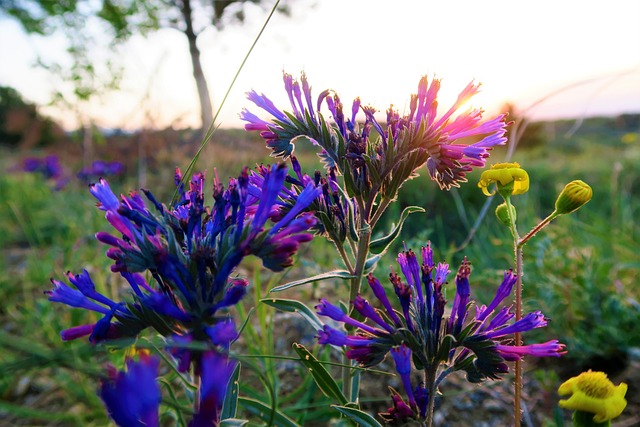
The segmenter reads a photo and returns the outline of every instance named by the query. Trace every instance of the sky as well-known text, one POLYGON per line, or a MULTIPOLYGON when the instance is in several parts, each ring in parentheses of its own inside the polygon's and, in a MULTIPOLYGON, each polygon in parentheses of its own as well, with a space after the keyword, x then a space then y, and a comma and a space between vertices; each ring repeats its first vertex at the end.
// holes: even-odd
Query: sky
MULTIPOLYGON (((363 103, 384 111, 392 104, 403 112, 422 75, 442 79, 440 105, 445 111, 471 79, 482 84, 482 92, 473 99, 473 106, 486 108, 488 114, 500 112, 507 101, 534 119, 570 118, 640 112, 640 1, 636 0, 536 0, 506 1, 384 0, 290 0, 291 16, 275 14, 240 73, 219 116, 218 123, 224 127, 242 126, 237 114, 245 107, 257 112, 244 95, 250 88, 264 93, 284 109, 288 103, 282 84, 282 71, 295 75, 305 72, 316 96, 328 87, 338 92, 346 106, 358 95, 363 103)), ((76 126, 79 116, 103 127, 133 129, 142 127, 197 126, 199 121, 198 101, 186 39, 180 32, 166 29, 144 38, 136 37, 116 53, 126 67, 120 90, 74 110, 48 105, 57 80, 33 65, 38 56, 51 59, 65 58, 62 37, 27 37, 16 22, 0 17, 0 84, 15 87, 29 100, 43 106, 41 111, 61 121, 67 129, 76 126)), ((207 29, 198 41, 215 109, 219 108, 223 97, 275 1, 265 0, 261 6, 245 5, 246 23, 229 25, 223 30, 207 29)))

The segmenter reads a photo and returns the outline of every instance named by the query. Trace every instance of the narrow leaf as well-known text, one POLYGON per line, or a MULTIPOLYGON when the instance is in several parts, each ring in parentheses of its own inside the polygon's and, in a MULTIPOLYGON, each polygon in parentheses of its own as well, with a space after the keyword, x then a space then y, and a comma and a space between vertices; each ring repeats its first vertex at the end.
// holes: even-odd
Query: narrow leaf
POLYGON ((401 231, 405 221, 410 214, 417 212, 426 212, 422 207, 414 206, 407 206, 403 211, 398 222, 388 235, 381 238, 375 240, 371 242, 369 246, 370 252, 377 254, 383 255, 389 247, 395 240, 399 235, 401 231))
POLYGON ((309 372, 313 377, 320 390, 328 397, 333 399, 344 405, 348 403, 347 399, 341 391, 338 385, 326 369, 317 359, 317 358, 302 345, 294 342, 293 348, 298 354, 303 365, 308 368, 309 372))
POLYGON ((353 278, 349 271, 343 270, 333 270, 318 275, 294 281, 272 288, 269 292, 278 292, 294 287, 313 282, 334 278, 349 279, 353 278))
POLYGON ((364 274, 368 274, 374 270, 378 262, 382 257, 383 253, 379 254, 374 255, 366 260, 364 267, 364 274))
POLYGON ((229 418, 227 419, 222 419, 219 425, 221 427, 240 427, 244 426, 248 424, 248 420, 244 420, 238 419, 229 418))
POLYGON ((283 299, 266 298, 259 301, 280 310, 288 312, 296 312, 302 316, 316 331, 323 328, 323 324, 314 312, 301 302, 295 300, 283 299))
MULTIPOLYGON (((240 374, 240 363, 237 364, 231 377, 226 391, 221 414, 221 419, 224 421, 235 418, 237 410, 239 386, 239 383, 238 379, 240 374)), ((227 424, 230 426, 239 424, 227 424)))
POLYGON ((353 408, 345 406, 340 406, 332 405, 333 408, 337 410, 348 418, 352 420, 362 427, 383 427, 374 417, 367 413, 358 409, 353 408))
POLYGON ((358 370, 354 370, 352 377, 351 398, 351 402, 356 402, 358 401, 360 388, 361 372, 358 370))
POLYGON ((300 427, 296 422, 281 412, 276 410, 272 421, 271 416, 272 408, 268 405, 256 400, 245 397, 239 397, 239 403, 247 410, 266 422, 273 422, 273 425, 276 425, 280 427, 300 427))

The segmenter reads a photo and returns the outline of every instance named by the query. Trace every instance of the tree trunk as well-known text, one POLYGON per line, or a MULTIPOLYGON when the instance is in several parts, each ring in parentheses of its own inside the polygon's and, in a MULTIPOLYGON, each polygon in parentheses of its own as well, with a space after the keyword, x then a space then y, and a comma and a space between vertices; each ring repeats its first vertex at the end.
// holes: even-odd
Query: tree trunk
POLYGON ((184 32, 188 40, 193 69, 193 75, 196 82, 200 104, 201 122, 203 136, 213 122, 213 109, 205 76, 204 75, 200 59, 200 52, 196 44, 197 36, 193 27, 191 2, 188 0, 182 0, 182 6, 181 11, 185 24, 185 28, 184 32))

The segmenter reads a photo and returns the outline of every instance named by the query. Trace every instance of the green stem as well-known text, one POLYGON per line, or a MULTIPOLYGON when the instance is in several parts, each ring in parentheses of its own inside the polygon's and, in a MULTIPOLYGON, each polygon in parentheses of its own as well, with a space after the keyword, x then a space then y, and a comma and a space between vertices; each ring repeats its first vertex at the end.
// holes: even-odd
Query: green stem
MULTIPOLYGON (((219 125, 214 125, 234 85, 254 48, 257 44, 271 18, 279 6, 280 0, 277 0, 271 10, 263 25, 237 70, 217 110, 198 150, 184 172, 181 184, 185 184, 190 178, 193 170, 201 153, 208 143, 213 133, 218 126, 219 125)), ((179 186, 177 186, 172 197, 171 207, 177 199, 179 186)))
POLYGON ((391 202, 393 200, 389 199, 384 199, 382 200, 381 200, 380 204, 376 210, 370 222, 370 227, 374 228, 376 224, 391 202))
POLYGON ((369 224, 369 211, 365 211, 364 201, 360 198, 357 199, 359 213, 358 236, 358 240, 355 269, 353 271, 354 278, 351 280, 350 295, 350 301, 353 301, 359 292, 364 272, 364 268, 369 252, 369 247, 371 236, 371 227, 369 224))
POLYGON ((355 269, 353 272, 355 277, 351 280, 350 301, 353 301, 356 297, 360 290, 360 286, 364 275, 364 269, 369 252, 369 246, 371 238, 371 228, 365 221, 359 230, 358 235, 359 237, 357 251, 357 256, 355 269))
POLYGON ((348 255, 345 250, 344 245, 337 243, 334 242, 337 249, 347 270, 351 273, 353 273, 353 267, 350 259, 348 255))
POLYGON ((593 420, 594 414, 588 412, 576 410, 573 414, 572 419, 572 423, 574 427, 611 427, 611 421, 609 420, 602 422, 597 422, 593 420))
POLYGON ((343 395, 349 399, 351 395, 351 368, 347 367, 351 365, 351 360, 346 357, 346 353, 342 353, 342 362, 343 366, 341 370, 342 374, 342 381, 343 395))
MULTIPOLYGON (((369 224, 369 212, 365 210, 363 199, 359 197, 356 200, 358 204, 359 219, 358 226, 358 243, 356 251, 356 262, 355 267, 351 271, 354 277, 350 281, 349 301, 354 301, 360 290, 361 283, 364 275, 364 269, 369 252, 369 246, 371 238, 371 228, 369 224)), ((343 390, 344 395, 348 397, 352 395, 351 372, 351 368, 342 368, 343 390)), ((360 314, 352 308, 350 315, 355 318, 359 318, 360 314)), ((351 365, 351 361, 344 359, 345 365, 351 365)))
POLYGON ((436 382, 437 364, 434 365, 436 366, 430 369, 425 369, 425 384, 427 385, 428 393, 428 404, 426 416, 426 426, 431 427, 433 423, 434 412, 435 406, 435 401, 437 386, 436 382))

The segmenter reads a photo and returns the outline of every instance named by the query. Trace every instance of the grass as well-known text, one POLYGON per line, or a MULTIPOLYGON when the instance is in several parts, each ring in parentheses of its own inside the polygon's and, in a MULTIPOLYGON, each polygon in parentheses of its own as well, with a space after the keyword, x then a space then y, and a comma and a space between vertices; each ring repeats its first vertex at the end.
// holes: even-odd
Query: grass
MULTIPOLYGON (((532 177, 531 191, 515 199, 520 231, 524 233, 552 210, 555 197, 566 182, 581 178, 594 188, 594 199, 576 214, 559 218, 525 247, 525 303, 529 310, 540 309, 552 320, 538 338, 545 341, 556 336, 569 346, 568 360, 584 367, 597 360, 609 361, 640 345, 634 326, 640 322, 640 291, 637 286, 640 225, 636 221, 640 208, 640 145, 622 143, 619 133, 586 130, 566 139, 551 140, 547 145, 520 150, 515 157, 532 177)), ((97 320, 83 310, 68 310, 45 301, 50 278, 63 279, 65 271, 87 268, 104 292, 115 296, 121 287, 108 272, 109 261, 103 254, 105 248, 93 240, 93 234, 108 227, 85 187, 75 183, 57 193, 37 175, 3 174, 0 178, 0 242, 2 248, 0 286, 0 317, 3 327, 0 333, 0 371, 10 373, 0 378, 0 415, 15 425, 108 425, 106 414, 94 392, 103 363, 122 364, 122 357, 103 348, 95 348, 82 341, 63 343, 58 336, 61 329, 97 320)), ((253 277, 253 294, 239 309, 238 318, 246 321, 240 353, 250 361, 242 371, 243 396, 266 402, 276 399, 278 414, 306 425, 324 425, 337 415, 326 410, 329 399, 318 390, 302 365, 286 358, 292 356, 289 340, 299 341, 301 337, 282 336, 271 325, 283 322, 295 333, 295 320, 260 302, 273 287, 307 273, 316 274, 336 267, 334 251, 318 238, 303 250, 294 268, 284 274, 267 274, 257 262, 244 265, 246 275, 253 277), (290 356, 265 358, 273 354, 290 356)), ((441 191, 424 175, 406 183, 400 191, 398 202, 383 219, 388 229, 404 206, 419 205, 428 212, 409 216, 403 234, 406 246, 416 248, 431 240, 438 260, 445 259, 455 268, 464 255, 473 262, 472 292, 486 304, 512 261, 509 232, 494 219, 495 202, 470 245, 458 250, 486 199, 476 187, 478 173, 472 173, 467 184, 453 194, 441 191)), ((242 166, 270 161, 267 150, 254 138, 241 131, 221 131, 203 154, 197 169, 216 170, 220 179, 237 174, 242 166)), ((169 146, 154 151, 155 165, 150 170, 147 184, 161 201, 170 198, 173 167, 188 164, 189 150, 176 151, 169 146)), ((291 290, 277 298, 294 297, 311 307, 317 298, 331 293, 344 300, 347 291, 332 283, 319 283, 291 290)), ((397 246, 380 261, 376 275, 384 279, 401 246, 397 246)), ((305 171, 311 171, 316 157, 306 146, 296 150, 305 171)), ((118 183, 116 193, 138 187, 132 174, 118 183)), ((6 169, 26 153, 4 152, 2 167, 6 169)), ((307 346, 319 360, 330 361, 328 352, 319 352, 310 340, 307 346)), ((495 151, 492 161, 500 161, 505 152, 495 151)), ((270 414, 256 417, 268 423, 270 414)))

